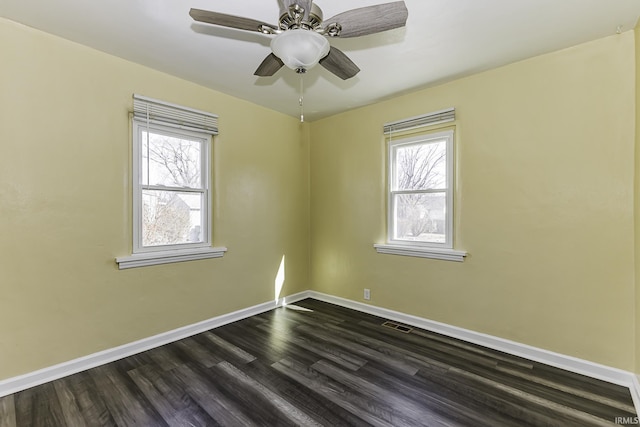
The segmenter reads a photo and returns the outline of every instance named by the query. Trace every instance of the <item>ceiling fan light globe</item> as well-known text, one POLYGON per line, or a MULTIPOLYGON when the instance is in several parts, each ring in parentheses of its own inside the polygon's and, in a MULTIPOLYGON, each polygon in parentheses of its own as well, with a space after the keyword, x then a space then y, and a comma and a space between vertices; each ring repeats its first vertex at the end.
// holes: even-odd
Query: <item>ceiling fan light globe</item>
POLYGON ((271 48, 274 54, 283 61, 288 68, 295 70, 301 69, 308 70, 315 66, 323 58, 329 53, 330 45, 327 39, 323 36, 311 30, 301 29, 292 29, 279 34, 271 41, 271 48))

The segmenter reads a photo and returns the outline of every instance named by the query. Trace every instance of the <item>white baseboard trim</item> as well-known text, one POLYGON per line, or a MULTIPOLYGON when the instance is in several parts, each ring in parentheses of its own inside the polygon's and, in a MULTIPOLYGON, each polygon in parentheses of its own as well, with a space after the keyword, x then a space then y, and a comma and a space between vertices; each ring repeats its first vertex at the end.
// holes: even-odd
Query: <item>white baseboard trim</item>
POLYGON ((276 300, 271 301, 223 315, 137 341, 69 361, 20 376, 0 381, 0 397, 11 394, 133 355, 173 342, 292 303, 308 298, 312 298, 406 324, 514 355, 629 388, 636 410, 640 415, 640 378, 633 373, 588 361, 465 329, 387 309, 314 291, 305 291, 276 300))
POLYGON ((629 386, 632 399, 638 416, 640 416, 640 377, 634 374, 633 373, 632 384, 630 387, 629 386))
POLYGON ((415 316, 318 292, 310 291, 308 297, 392 320, 486 347, 569 371, 623 386, 631 387, 634 380, 638 381, 634 373, 629 372, 573 357, 530 346, 505 339, 457 327, 415 316))
POLYGON ((102 365, 158 347, 240 320, 268 311, 286 304, 290 304, 309 297, 309 291, 304 291, 275 301, 271 301, 223 315, 210 319, 120 346, 99 352, 46 368, 19 376, 0 381, 0 397, 11 394, 102 365))

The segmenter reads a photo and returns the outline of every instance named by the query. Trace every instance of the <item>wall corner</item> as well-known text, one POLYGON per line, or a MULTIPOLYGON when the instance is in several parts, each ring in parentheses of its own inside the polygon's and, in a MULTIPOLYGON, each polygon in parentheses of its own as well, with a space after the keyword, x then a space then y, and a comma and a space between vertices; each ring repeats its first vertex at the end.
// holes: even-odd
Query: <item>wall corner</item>
POLYGON ((635 38, 635 74, 636 78, 635 85, 636 96, 635 109, 635 117, 634 180, 633 193, 634 201, 634 252, 635 276, 634 280, 635 288, 635 324, 634 333, 635 345, 634 370, 636 374, 640 373, 640 194, 640 120, 640 21, 638 21, 634 30, 635 38))

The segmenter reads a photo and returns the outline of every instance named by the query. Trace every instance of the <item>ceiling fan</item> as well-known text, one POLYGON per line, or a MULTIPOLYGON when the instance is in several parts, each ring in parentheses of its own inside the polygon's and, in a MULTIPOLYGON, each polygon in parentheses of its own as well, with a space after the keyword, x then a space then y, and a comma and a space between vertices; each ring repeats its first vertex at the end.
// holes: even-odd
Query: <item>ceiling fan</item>
POLYGON ((399 1, 354 9, 338 14, 324 21, 322 11, 312 0, 279 0, 280 10, 278 25, 273 25, 248 18, 191 8, 189 15, 196 21, 248 31, 253 31, 275 36, 271 43, 272 53, 266 57, 253 74, 262 77, 272 76, 285 65, 301 74, 319 63, 327 70, 344 80, 354 77, 360 70, 343 52, 329 44, 327 37, 351 38, 373 34, 405 26, 409 14, 404 1, 399 1))

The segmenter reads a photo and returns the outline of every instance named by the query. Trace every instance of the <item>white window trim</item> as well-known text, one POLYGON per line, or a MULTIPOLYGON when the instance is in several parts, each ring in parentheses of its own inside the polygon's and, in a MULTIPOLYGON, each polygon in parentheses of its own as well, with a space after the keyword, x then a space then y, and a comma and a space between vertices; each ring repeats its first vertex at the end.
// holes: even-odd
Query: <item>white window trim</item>
POLYGON ((374 244, 374 247, 378 253, 383 254, 417 257, 450 261, 463 262, 468 253, 466 251, 462 251, 451 249, 442 249, 414 246, 406 246, 395 244, 374 244))
POLYGON ((227 250, 227 247, 204 247, 206 248, 186 249, 140 253, 134 254, 130 256, 119 257, 115 259, 120 269, 125 269, 172 263, 222 257, 227 250))
MULTIPOLYGON (((435 130, 431 133, 410 137, 403 137, 397 140, 389 140, 388 148, 387 193, 387 242, 383 244, 373 244, 377 253, 395 255, 417 257, 459 262, 463 262, 468 253, 464 251, 453 249, 454 233, 453 227, 454 219, 454 208, 453 204, 455 183, 454 178, 455 157, 454 146, 454 130, 439 131, 435 130), (394 148, 401 145, 414 144, 423 141, 442 139, 444 136, 447 140, 447 178, 446 199, 447 218, 444 243, 416 242, 393 239, 394 223, 393 213, 394 207, 392 185, 393 169, 395 165, 394 148)), ((385 132, 391 137, 393 131, 385 132)))

